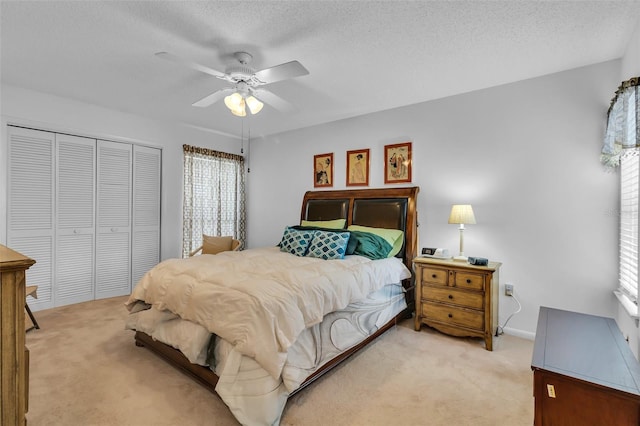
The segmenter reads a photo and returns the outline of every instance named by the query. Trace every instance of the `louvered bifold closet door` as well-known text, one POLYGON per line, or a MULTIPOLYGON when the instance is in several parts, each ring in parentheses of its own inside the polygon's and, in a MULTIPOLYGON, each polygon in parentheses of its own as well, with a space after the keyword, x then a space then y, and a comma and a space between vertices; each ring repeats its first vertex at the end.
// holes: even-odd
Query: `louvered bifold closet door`
POLYGON ((160 258, 160 210, 161 188, 161 150, 147 147, 134 146, 133 189, 133 228, 132 251, 132 282, 134 286, 145 273, 159 262, 160 258))
POLYGON ((131 216, 132 178, 132 148, 130 144, 103 141, 98 140, 97 171, 97 230, 96 263, 96 299, 131 294, 131 216))
POLYGON ((35 264, 26 271, 28 285, 38 285, 37 299, 29 298, 28 304, 34 310, 54 307, 53 293, 54 261, 54 159, 55 136, 53 133, 8 126, 8 175, 7 246, 35 260, 35 264))
POLYGON ((57 202, 56 227, 56 257, 55 302, 56 306, 93 300, 95 288, 94 283, 95 212, 95 160, 96 140, 87 138, 60 134, 56 134, 57 158, 56 174, 57 202))

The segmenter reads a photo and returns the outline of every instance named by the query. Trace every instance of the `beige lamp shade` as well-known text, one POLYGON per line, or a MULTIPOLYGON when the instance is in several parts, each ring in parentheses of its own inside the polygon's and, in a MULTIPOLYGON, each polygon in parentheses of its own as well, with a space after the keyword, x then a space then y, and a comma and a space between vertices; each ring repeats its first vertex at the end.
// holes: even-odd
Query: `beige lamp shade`
POLYGON ((472 206, 467 204, 468 205, 453 205, 451 211, 448 221, 449 224, 476 224, 476 222, 472 206))
POLYGON ((467 258, 464 254, 464 238, 463 233, 465 224, 476 224, 475 217, 473 211, 472 206, 467 204, 468 205, 453 205, 451 211, 448 222, 450 224, 459 224, 460 240, 460 247, 459 256, 454 257, 454 260, 461 261, 467 261, 467 258))

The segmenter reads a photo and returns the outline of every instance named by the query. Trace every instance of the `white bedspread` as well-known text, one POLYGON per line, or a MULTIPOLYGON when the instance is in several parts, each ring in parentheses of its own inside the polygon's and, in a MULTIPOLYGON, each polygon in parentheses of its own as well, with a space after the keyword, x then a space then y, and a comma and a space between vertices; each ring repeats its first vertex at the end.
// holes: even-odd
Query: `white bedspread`
POLYGON ((289 350, 281 379, 275 379, 253 359, 240 354, 226 341, 212 335, 202 326, 180 318, 175 314, 157 311, 142 302, 138 303, 140 309, 133 309, 127 319, 126 328, 143 332, 160 341, 180 350, 191 362, 212 368, 219 378, 215 390, 241 424, 248 426, 273 426, 278 425, 289 394, 328 361, 371 335, 407 307, 402 286, 398 284, 390 284, 360 300, 349 304, 346 309, 333 312, 325 316, 322 322, 304 330, 289 350))
POLYGON ((344 308, 351 302, 359 299, 389 283, 395 283, 410 277, 410 272, 398 258, 392 258, 374 261, 360 256, 348 256, 342 260, 326 260, 295 256, 273 247, 198 256, 186 259, 171 259, 158 264, 140 280, 126 303, 130 310, 139 299, 162 311, 166 310, 199 324, 233 345, 236 351, 252 358, 274 378, 279 378, 286 360, 287 352, 302 330, 320 322, 326 314, 344 308))

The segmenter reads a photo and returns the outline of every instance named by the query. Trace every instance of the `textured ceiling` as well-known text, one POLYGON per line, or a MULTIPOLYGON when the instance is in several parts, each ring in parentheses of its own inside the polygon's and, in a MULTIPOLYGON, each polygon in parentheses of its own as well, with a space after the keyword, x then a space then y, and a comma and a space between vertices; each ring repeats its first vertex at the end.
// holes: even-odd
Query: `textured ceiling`
POLYGON ((154 52, 165 51, 222 71, 233 62, 232 53, 241 49, 254 55, 252 66, 258 70, 298 59, 311 74, 264 87, 299 107, 295 113, 280 113, 267 105, 258 115, 243 119, 250 122, 252 136, 268 135, 525 79, 622 57, 640 17, 640 1, 237 1, 231 2, 171 1, 1 1, 1 73, 2 83, 41 91, 156 119, 174 121, 238 137, 242 119, 232 116, 221 101, 207 108, 191 107, 192 103, 229 83, 154 56, 154 52))

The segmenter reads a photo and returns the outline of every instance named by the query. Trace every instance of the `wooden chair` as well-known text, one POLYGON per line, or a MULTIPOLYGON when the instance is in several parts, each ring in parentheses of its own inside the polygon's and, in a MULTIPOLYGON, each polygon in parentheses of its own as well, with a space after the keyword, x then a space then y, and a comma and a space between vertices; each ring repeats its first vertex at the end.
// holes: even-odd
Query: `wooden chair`
MULTIPOLYGON (((238 251, 240 248, 241 243, 239 240, 233 239, 232 238, 231 250, 229 251, 238 251)), ((189 257, 191 257, 197 254, 202 251, 203 246, 201 244, 201 246, 189 253, 189 257)))
POLYGON ((26 296, 25 299, 25 309, 33 325, 33 327, 30 327, 27 331, 35 327, 35 329, 40 329, 39 325, 36 320, 26 301, 26 297, 32 296, 33 297, 37 299, 37 286, 27 286, 25 289, 26 296))

